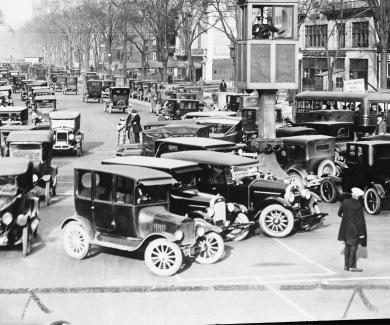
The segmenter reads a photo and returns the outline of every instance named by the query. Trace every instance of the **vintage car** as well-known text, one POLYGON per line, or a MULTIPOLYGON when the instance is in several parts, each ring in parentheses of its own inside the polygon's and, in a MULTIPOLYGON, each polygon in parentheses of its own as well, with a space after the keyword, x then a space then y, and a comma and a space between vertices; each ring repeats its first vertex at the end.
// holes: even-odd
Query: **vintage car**
POLYGON ((346 151, 345 155, 347 168, 344 169, 340 177, 328 177, 321 188, 322 196, 326 196, 328 202, 334 202, 338 198, 343 198, 346 193, 350 193, 352 187, 358 187, 365 191, 363 200, 365 209, 369 214, 379 214, 384 204, 383 200, 388 200, 390 192, 389 181, 390 171, 389 173, 390 159, 390 142, 385 140, 374 140, 370 141, 364 141, 348 142, 346 146, 346 151))
POLYGON ((64 220, 61 226, 64 230, 64 247, 67 254, 72 258, 79 259, 86 257, 92 245, 108 247, 126 251, 144 251, 144 258, 147 268, 153 273, 160 276, 171 276, 178 272, 183 263, 183 255, 194 258, 196 262, 203 264, 209 264, 217 262, 224 253, 224 243, 220 235, 221 229, 208 223, 202 219, 194 219, 169 212, 169 188, 177 182, 169 174, 156 170, 134 166, 116 166, 114 170, 112 166, 99 164, 93 165, 75 167, 74 198, 76 214, 64 220))
POLYGON ((31 252, 31 241, 32 237, 37 231, 39 220, 39 199, 31 195, 31 190, 33 187, 33 169, 32 162, 23 158, 1 158, 0 163, 0 246, 15 246, 21 244, 23 257, 27 255, 31 252))
POLYGON ((295 136, 279 138, 282 144, 275 152, 276 158, 282 168, 298 182, 307 187, 312 188, 320 187, 319 186, 324 176, 333 176, 337 174, 338 170, 336 166, 335 153, 335 138, 333 137, 322 135, 302 135, 300 136, 295 136))
POLYGON ((84 75, 84 79, 85 83, 90 80, 98 80, 99 78, 98 74, 95 72, 86 72, 84 75))
POLYGON ((59 169, 51 164, 53 147, 53 133, 49 130, 29 130, 25 131, 10 132, 6 140, 7 154, 10 157, 20 157, 30 159, 33 163, 34 183, 36 186, 36 190, 40 197, 44 198, 46 205, 49 205, 51 200, 52 195, 56 195, 57 175, 59 169))
MULTIPOLYGON (((227 110, 227 103, 228 105, 227 99, 233 101, 232 97, 230 96, 237 95, 239 94, 232 92, 215 92, 211 94, 211 96, 213 105, 217 107, 220 110, 227 110)), ((236 106, 236 110, 233 103, 230 107, 230 111, 237 111, 239 106, 238 103, 234 102, 236 106)))
POLYGON ((12 91, 13 93, 12 86, 0 86, 0 105, 5 106, 13 106, 12 91))
POLYGON ((55 112, 52 112, 49 114, 51 129, 54 135, 54 140, 53 151, 72 151, 76 153, 77 157, 81 157, 83 148, 84 135, 80 130, 80 113, 72 111, 59 111, 55 112))
POLYGON ((302 190, 293 183, 288 184, 263 171, 257 160, 238 156, 230 153, 212 152, 195 150, 191 151, 173 152, 162 155, 163 158, 168 158, 196 162, 204 169, 200 177, 196 177, 196 185, 200 191, 213 194, 219 193, 225 197, 227 201, 232 201, 244 205, 248 208, 249 220, 257 221, 264 233, 272 237, 285 237, 292 233, 293 229, 309 230, 317 226, 326 214, 320 212, 318 205, 318 196, 307 189, 302 190))
POLYGON ((120 157, 103 160, 101 164, 115 165, 136 166, 150 168, 162 171, 168 173, 179 182, 171 188, 170 195, 170 211, 180 215, 187 215, 192 218, 202 218, 209 222, 223 228, 223 237, 236 241, 245 239, 249 233, 249 221, 246 215, 247 209, 242 205, 231 203, 226 203, 224 197, 217 195, 212 195, 198 191, 195 185, 195 179, 202 170, 198 164, 193 162, 171 159, 140 156, 134 156, 130 157, 120 157))
POLYGON ((26 101, 26 106, 33 109, 36 108, 35 102, 37 98, 44 96, 53 96, 56 94, 48 87, 33 87, 31 91, 30 96, 26 101))
POLYGON ((78 80, 77 76, 67 76, 65 80, 65 86, 64 84, 63 94, 68 95, 66 94, 72 93, 76 95, 78 94, 78 80))
POLYGON ((0 125, 27 125, 28 123, 28 108, 23 106, 0 106, 0 125))
POLYGON ((83 92, 83 102, 88 102, 89 99, 94 99, 101 103, 102 99, 101 92, 102 86, 102 81, 93 79, 92 80, 88 80, 87 79, 85 88, 83 92))
POLYGON ((63 92, 65 88, 66 81, 67 75, 65 74, 57 74, 56 77, 56 79, 52 86, 53 86, 53 91, 58 92, 63 92))
POLYGON ((238 153, 238 151, 244 149, 245 145, 241 145, 233 142, 209 138, 197 137, 167 137, 169 138, 156 139, 154 144, 155 148, 154 156, 158 157, 165 153, 172 152, 194 150, 205 150, 209 151, 230 152, 238 153))
POLYGON ((33 108, 32 113, 32 121, 34 125, 46 125, 50 124, 50 120, 49 115, 52 112, 57 111, 56 104, 56 97, 52 95, 47 95, 49 96, 42 96, 36 97, 34 105, 35 105, 35 108, 33 108))
POLYGON ((176 92, 174 89, 170 88, 166 89, 167 88, 162 88, 157 90, 157 102, 158 102, 162 105, 160 106, 164 106, 169 99, 174 99, 176 96, 176 92))
POLYGON ((242 119, 239 117, 212 117, 208 118, 200 118, 195 120, 197 124, 203 125, 207 125, 211 126, 209 137, 212 138, 227 141, 238 143, 242 142, 243 138, 242 123, 242 119))
POLYGON ((104 111, 109 113, 111 114, 113 110, 114 109, 121 110, 124 114, 129 106, 129 100, 130 88, 126 87, 112 87, 110 88, 109 89, 109 97, 104 103, 104 111))
POLYGON ((258 107, 259 105, 258 100, 258 96, 248 95, 250 94, 238 93, 234 93, 230 94, 225 92, 226 96, 226 110, 238 112, 238 110, 244 107, 258 107))
POLYGON ((129 86, 130 84, 131 93, 130 93, 132 98, 135 99, 140 99, 142 96, 142 91, 143 93, 142 86, 142 81, 140 80, 131 80, 129 86))
POLYGON ((102 88, 101 90, 102 98, 106 98, 105 99, 109 98, 110 92, 109 90, 110 88, 115 86, 115 81, 113 80, 104 79, 106 80, 102 80, 102 88))
POLYGON ((29 95, 28 92, 31 91, 31 87, 29 91, 29 89, 28 85, 35 83, 37 81, 30 79, 26 79, 22 80, 21 90, 20 95, 21 93, 21 100, 23 101, 27 100, 29 95))
POLYGON ((13 93, 16 93, 21 91, 22 89, 24 77, 19 75, 17 76, 13 76, 12 79, 13 93))
POLYGON ((172 99, 172 98, 167 100, 167 104, 168 114, 170 118, 171 119, 175 120, 176 119, 181 119, 183 115, 184 115, 190 112, 199 112, 200 110, 199 105, 199 101, 197 100, 181 99, 172 99))

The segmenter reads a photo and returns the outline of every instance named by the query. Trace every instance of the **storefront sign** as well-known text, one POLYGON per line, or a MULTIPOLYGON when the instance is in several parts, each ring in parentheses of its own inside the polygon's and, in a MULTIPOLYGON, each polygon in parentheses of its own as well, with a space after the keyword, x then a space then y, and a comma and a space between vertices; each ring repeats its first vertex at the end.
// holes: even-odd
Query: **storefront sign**
POLYGON ((364 79, 353 79, 351 80, 345 80, 344 82, 344 86, 343 91, 346 92, 365 92, 365 83, 364 79))

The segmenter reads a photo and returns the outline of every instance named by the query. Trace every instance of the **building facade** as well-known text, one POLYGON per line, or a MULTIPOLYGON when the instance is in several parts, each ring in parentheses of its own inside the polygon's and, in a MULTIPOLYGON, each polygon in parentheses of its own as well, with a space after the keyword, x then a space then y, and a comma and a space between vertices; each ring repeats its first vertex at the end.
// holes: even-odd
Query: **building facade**
POLYGON ((323 7, 315 8, 317 16, 313 20, 313 12, 305 13, 307 17, 301 17, 302 21, 299 40, 300 46, 300 67, 301 77, 300 90, 329 90, 328 77, 329 65, 334 61, 334 67, 332 75, 333 90, 342 90, 344 81, 352 79, 364 79, 366 89, 378 89, 378 66, 379 58, 377 52, 377 42, 374 21, 365 1, 356 0, 352 1, 340 2, 340 6, 331 6, 321 3, 323 7))

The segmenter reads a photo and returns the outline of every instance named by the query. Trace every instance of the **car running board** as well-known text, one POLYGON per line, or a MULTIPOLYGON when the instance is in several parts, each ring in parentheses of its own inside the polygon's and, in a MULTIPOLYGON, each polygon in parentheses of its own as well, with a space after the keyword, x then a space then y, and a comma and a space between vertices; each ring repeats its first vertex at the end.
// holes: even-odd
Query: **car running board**
POLYGON ((97 234, 93 240, 92 239, 91 244, 122 250, 129 251, 134 251, 138 249, 142 244, 141 240, 123 237, 112 236, 108 234, 97 234))

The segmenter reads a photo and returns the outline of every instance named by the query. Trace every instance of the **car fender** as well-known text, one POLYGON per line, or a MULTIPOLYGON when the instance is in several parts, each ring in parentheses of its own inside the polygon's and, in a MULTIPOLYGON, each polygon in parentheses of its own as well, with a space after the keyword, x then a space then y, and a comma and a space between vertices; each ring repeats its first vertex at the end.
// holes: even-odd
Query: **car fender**
MULTIPOLYGON (((385 197, 385 190, 383 186, 381 184, 375 183, 372 182, 371 185, 373 187, 376 189, 380 197, 383 198, 385 197)), ((366 190, 368 187, 370 186, 366 187, 366 190)))
POLYGON ((186 215, 192 219, 211 219, 207 216, 209 215, 205 212, 200 210, 195 210, 190 212, 186 215))
POLYGON ((176 237, 172 234, 167 232, 160 232, 156 233, 152 233, 150 234, 142 240, 140 245, 137 247, 140 247, 156 239, 160 238, 164 238, 171 242, 176 242, 178 241, 176 237))
POLYGON ((298 173, 302 178, 304 180, 306 180, 308 175, 307 171, 303 169, 296 167, 291 167, 285 172, 288 174, 292 172, 298 173))
MULTIPOLYGON (((269 196, 271 197, 268 197, 261 202, 259 206, 260 210, 261 210, 267 206, 273 204, 277 204, 281 205, 285 208, 290 209, 292 208, 291 204, 285 199, 280 197, 273 196, 269 196)), ((259 210, 258 214, 260 212, 259 210)))
POLYGON ((63 228, 69 223, 75 221, 73 222, 78 222, 86 231, 90 239, 93 239, 95 232, 92 227, 91 223, 85 218, 76 214, 74 214, 74 215, 65 219, 61 224, 61 229, 65 229, 63 228))
POLYGON ((219 227, 211 224, 204 220, 205 219, 196 218, 195 220, 194 218, 195 224, 195 226, 201 226, 205 229, 205 233, 211 232, 222 233, 222 229, 219 227))

